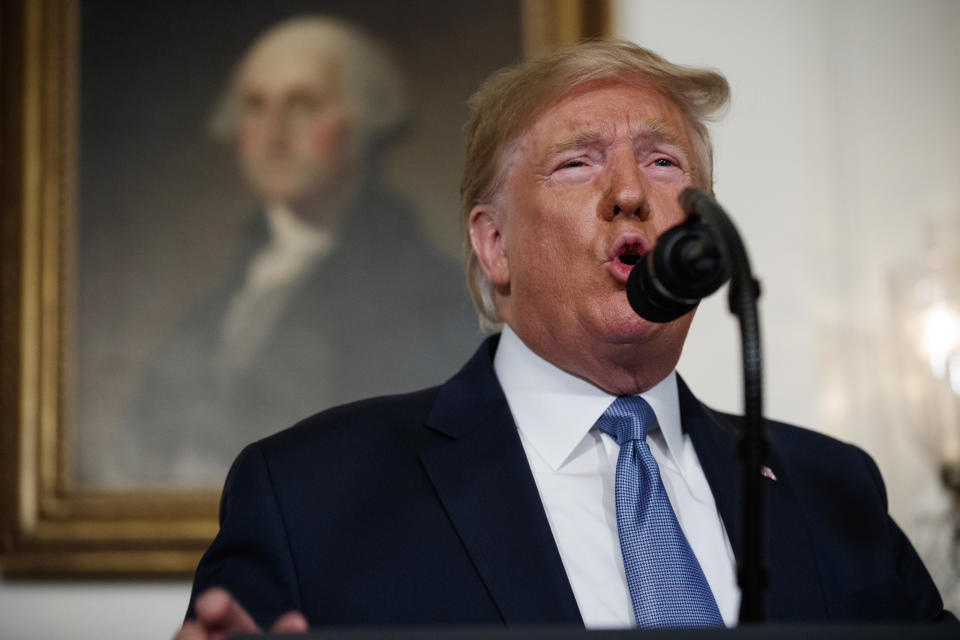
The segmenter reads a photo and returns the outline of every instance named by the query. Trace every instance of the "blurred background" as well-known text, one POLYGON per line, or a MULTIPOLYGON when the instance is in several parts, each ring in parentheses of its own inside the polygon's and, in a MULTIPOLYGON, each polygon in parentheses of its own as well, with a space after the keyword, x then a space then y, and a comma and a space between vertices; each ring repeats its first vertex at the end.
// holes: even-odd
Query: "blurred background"
MULTIPOLYGON (((875 457, 885 477, 892 513, 917 546, 950 608, 960 612, 954 468, 960 457, 957 399, 960 394, 960 294, 960 127, 960 4, 952 0, 676 0, 668 4, 643 0, 612 0, 612 30, 677 62, 715 67, 730 79, 734 96, 728 116, 714 127, 716 196, 739 225, 764 291, 761 303, 766 363, 766 416, 798 423, 858 444, 875 457)), ((172 32, 211 49, 200 59, 178 59, 175 50, 144 43, 172 72, 166 85, 139 86, 135 77, 112 99, 136 108, 138 130, 158 136, 151 123, 172 116, 180 125, 175 145, 198 155, 205 172, 184 178, 177 155, 160 160, 145 185, 177 184, 190 217, 216 209, 225 225, 231 212, 256 206, 238 181, 231 155, 204 138, 205 119, 232 65, 264 24, 259 3, 238 3, 236 32, 195 21, 194 33, 172 32), (203 199, 218 190, 236 206, 213 206, 203 199), (156 102, 157 89, 189 102, 156 102), (233 42, 226 49, 214 45, 221 36, 233 42)), ((179 624, 190 592, 187 582, 0 582, 0 637, 168 637, 179 624)), ((741 410, 737 328, 720 294, 702 304, 678 369, 702 400, 722 410, 741 410)), ((407 6, 413 26, 446 15, 446 43, 461 55, 437 60, 433 41, 385 42, 420 55, 421 71, 445 66, 453 77, 474 58, 457 42, 475 36, 491 61, 502 53, 503 65, 518 57, 519 23, 511 34, 482 26, 518 21, 514 3, 436 3, 449 7, 419 11, 411 2, 383 4, 407 6)), ((456 177, 442 189, 389 177, 423 215, 426 232, 439 251, 455 252, 456 177)), ((143 238, 148 258, 164 261, 172 235, 155 223, 142 202, 113 204, 133 211, 131 237, 143 238)), ((402 176, 404 167, 433 162, 437 145, 458 145, 460 114, 431 114, 447 123, 434 141, 407 150, 388 175, 402 176)), ((103 48, 101 57, 84 60, 84 73, 102 83, 111 80, 89 64, 112 68, 114 52, 103 48)), ((447 91, 424 72, 413 77, 415 95, 447 91)), ((196 236, 188 254, 205 260, 222 246, 196 236)), ((190 300, 188 293, 162 282, 150 284, 176 301, 190 300)), ((169 327, 186 305, 156 304, 169 327)), ((137 19, 128 16, 118 40, 137 34, 137 19)), ((102 16, 83 29, 102 29, 115 16, 102 16)), ((141 201, 154 202, 170 194, 147 191, 141 201)), ((448 176, 459 170, 445 165, 429 171, 448 176)), ((127 157, 112 159, 122 171, 133 166, 127 157)), ((157 34, 157 15, 152 15, 149 31, 157 34)), ((378 17, 364 16, 374 32, 378 17)), ((90 338, 89 343, 109 345, 111 340, 90 338)), ((96 2, 83 20, 97 16, 96 2)), ((443 157, 462 153, 447 147, 443 157)), ((190 283, 199 296, 203 283, 190 283)))
POLYGON ((333 404, 425 387, 454 373, 474 348, 479 334, 460 266, 458 186, 462 159, 460 128, 466 117, 465 99, 489 71, 519 60, 522 43, 518 2, 463 6, 437 0, 416 3, 284 0, 280 2, 177 2, 148 6, 106 0, 80 5, 80 80, 79 121, 76 475, 80 485, 103 488, 219 486, 235 454, 245 444, 333 404))

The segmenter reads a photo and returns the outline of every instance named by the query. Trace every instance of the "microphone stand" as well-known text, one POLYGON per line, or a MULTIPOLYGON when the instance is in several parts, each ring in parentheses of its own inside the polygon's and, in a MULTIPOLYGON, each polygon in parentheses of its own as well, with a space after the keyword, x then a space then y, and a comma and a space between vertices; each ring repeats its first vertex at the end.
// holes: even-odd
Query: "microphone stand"
POLYGON ((762 364, 757 303, 760 293, 760 283, 753 277, 747 255, 739 234, 728 215, 707 193, 694 188, 686 188, 679 198, 683 210, 689 215, 696 215, 704 219, 710 232, 718 242, 719 248, 730 274, 729 309, 739 320, 742 350, 744 390, 744 426, 739 443, 743 503, 742 520, 742 543, 738 580, 742 595, 739 618, 740 623, 762 622, 764 618, 763 593, 767 580, 763 559, 763 499, 762 466, 767 450, 767 441, 762 414, 762 364))

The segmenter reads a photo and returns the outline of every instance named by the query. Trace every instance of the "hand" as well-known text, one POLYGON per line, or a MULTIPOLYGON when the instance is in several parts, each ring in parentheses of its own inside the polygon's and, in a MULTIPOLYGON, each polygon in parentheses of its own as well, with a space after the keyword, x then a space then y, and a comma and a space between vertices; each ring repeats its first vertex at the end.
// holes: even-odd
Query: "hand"
MULTIPOLYGON (((196 598, 195 607, 196 619, 185 622, 173 640, 219 640, 237 633, 256 633, 261 631, 250 615, 230 593, 221 588, 214 587, 203 592, 196 598)), ((290 611, 280 616, 269 630, 275 633, 300 633, 308 631, 308 623, 304 616, 296 611, 290 611)))

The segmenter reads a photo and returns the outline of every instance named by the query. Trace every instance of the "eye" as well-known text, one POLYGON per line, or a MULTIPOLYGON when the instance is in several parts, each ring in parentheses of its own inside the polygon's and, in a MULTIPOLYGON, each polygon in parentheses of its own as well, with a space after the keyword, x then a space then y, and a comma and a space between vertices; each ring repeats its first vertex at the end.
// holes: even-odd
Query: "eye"
POLYGON ((323 100, 316 96, 304 93, 297 93, 292 96, 289 101, 289 107, 292 113, 300 115, 311 115, 320 109, 323 104, 323 100))
POLYGON ((265 99, 260 94, 244 94, 240 100, 240 108, 244 115, 259 115, 265 108, 265 99))
POLYGON ((675 163, 671 160, 667 158, 658 158, 652 163, 656 166, 661 167, 670 167, 675 166, 675 163))
POLYGON ((570 185, 583 183, 590 180, 592 176, 596 174, 602 164, 601 160, 588 153, 576 153, 564 157, 556 158, 552 163, 553 169, 548 172, 558 184, 565 184, 570 185))

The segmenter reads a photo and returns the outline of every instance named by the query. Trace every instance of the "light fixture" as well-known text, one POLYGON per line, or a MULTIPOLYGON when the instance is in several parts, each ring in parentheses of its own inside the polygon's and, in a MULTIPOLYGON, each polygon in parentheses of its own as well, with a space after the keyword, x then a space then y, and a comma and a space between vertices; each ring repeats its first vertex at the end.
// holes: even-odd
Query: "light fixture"
POLYGON ((919 428, 913 435, 926 451, 929 459, 939 466, 940 477, 952 500, 953 539, 952 552, 955 574, 960 577, 960 220, 952 219, 934 223, 929 230, 927 250, 914 265, 905 265, 893 275, 891 291, 897 338, 901 352, 899 378, 909 410, 919 428))

